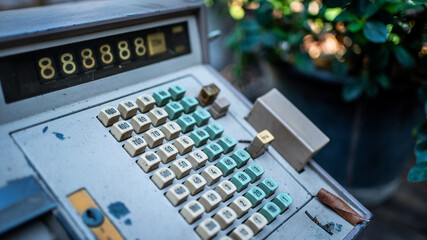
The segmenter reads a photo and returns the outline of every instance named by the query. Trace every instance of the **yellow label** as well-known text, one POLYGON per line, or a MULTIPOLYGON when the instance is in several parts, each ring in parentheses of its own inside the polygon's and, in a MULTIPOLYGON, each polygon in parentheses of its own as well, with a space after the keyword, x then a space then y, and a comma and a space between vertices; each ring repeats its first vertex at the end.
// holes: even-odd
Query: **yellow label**
POLYGON ((184 45, 180 45, 175 47, 175 52, 177 53, 181 53, 185 51, 185 46, 184 45))
POLYGON ((172 31, 174 34, 179 33, 181 33, 183 31, 183 27, 184 26, 181 25, 173 27, 172 31))
MULTIPOLYGON (((70 201, 79 214, 81 217, 85 211, 90 208, 95 208, 102 211, 97 204, 85 189, 81 189, 67 196, 70 201)), ((96 227, 90 227, 90 228, 98 240, 119 240, 124 239, 116 228, 103 212, 104 219, 103 223, 96 227)))
POLYGON ((151 56, 162 53, 166 52, 166 46, 165 37, 163 32, 158 32, 160 33, 150 34, 147 37, 147 38, 149 50, 149 55, 151 56))
POLYGON ((257 136, 261 141, 264 145, 269 143, 273 141, 274 140, 274 136, 267 130, 265 130, 257 134, 257 136))

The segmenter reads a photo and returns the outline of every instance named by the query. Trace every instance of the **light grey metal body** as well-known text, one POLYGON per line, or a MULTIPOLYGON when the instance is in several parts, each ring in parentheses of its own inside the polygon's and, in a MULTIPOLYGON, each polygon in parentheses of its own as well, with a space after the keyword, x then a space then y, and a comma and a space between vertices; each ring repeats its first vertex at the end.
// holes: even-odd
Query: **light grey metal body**
MULTIPOLYGON (((135 163, 136 158, 130 157, 122 147, 96 117, 100 109, 106 106, 117 106, 120 101, 127 99, 134 100, 142 93, 150 93, 159 88, 167 89, 171 84, 179 83, 187 89, 186 95, 196 96, 203 85, 214 83, 221 89, 220 96, 227 97, 231 104, 227 115, 217 121, 224 126, 225 134, 238 139, 250 140, 257 132, 245 120, 251 105, 214 70, 207 63, 207 46, 204 10, 200 3, 184 1, 171 1, 153 4, 137 4, 141 1, 79 3, 75 5, 58 5, 42 9, 19 10, 0 13, 0 41, 5 48, 0 49, 0 57, 64 44, 184 21, 188 23, 192 53, 73 87, 7 104, 0 91, 0 144, 1 148, 0 165, 0 188, 10 181, 32 175, 37 178, 54 200, 69 229, 80 239, 95 238, 68 200, 67 195, 81 188, 85 187, 126 239, 198 239, 194 229, 202 220, 213 215, 215 211, 203 215, 203 219, 189 225, 179 213, 182 206, 173 207, 164 195, 165 190, 159 190, 149 178, 153 173, 146 174, 135 163), (64 14, 64 19, 53 23, 40 22, 26 26, 24 18, 38 13, 38 11, 64 14), (123 218, 117 217, 108 210, 108 205, 121 201, 131 212, 123 218), (76 19, 78 11, 85 12, 84 17, 76 19), (95 11, 110 11, 108 16, 95 11), (7 25, 15 20, 15 29, 7 25)), ((339 196, 368 220, 372 215, 329 176, 315 163, 311 162, 302 173, 297 173, 271 146, 268 152, 252 162, 260 164, 265 170, 264 176, 273 177, 279 184, 278 192, 288 192, 295 202, 282 214, 258 234, 255 238, 286 239, 303 239, 324 238, 339 239, 355 237, 364 225, 353 227, 331 210, 320 203, 313 197, 321 187, 339 196), (305 214, 306 209, 323 224, 331 222, 342 225, 332 236, 309 220, 305 214)), ((218 238, 228 233, 263 205, 272 200, 271 196, 219 234, 218 238)), ((229 204, 230 200, 221 204, 218 210, 229 204)), ((239 143, 237 148, 245 148, 244 144, 239 143)), ((198 199, 199 194, 189 199, 198 199)))

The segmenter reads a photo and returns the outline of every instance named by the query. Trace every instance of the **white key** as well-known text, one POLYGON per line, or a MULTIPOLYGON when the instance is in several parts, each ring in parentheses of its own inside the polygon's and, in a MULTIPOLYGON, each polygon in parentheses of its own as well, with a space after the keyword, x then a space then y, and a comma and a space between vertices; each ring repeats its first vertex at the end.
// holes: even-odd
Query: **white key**
POLYGON ((196 231, 203 240, 207 240, 212 238, 220 231, 220 227, 218 223, 213 219, 212 218, 208 218, 201 222, 199 226, 196 227, 196 231))
POLYGON ((111 133, 117 141, 121 141, 125 139, 130 138, 132 134, 133 128, 128 122, 124 121, 121 121, 114 123, 110 131, 111 133))
POLYGON ((220 179, 222 175, 222 171, 217 167, 215 165, 211 165, 206 168, 205 169, 201 174, 206 180, 208 185, 209 186, 215 183, 220 179))
POLYGON ((98 118, 105 127, 111 126, 113 124, 119 120, 120 114, 118 110, 116 108, 112 107, 109 106, 109 107, 102 108, 98 115, 98 118))
POLYGON ((237 214, 229 207, 224 207, 215 214, 214 219, 220 224, 222 231, 233 223, 233 221, 237 219, 237 214))
POLYGON ((180 213, 186 220, 189 224, 191 224, 200 218, 205 211, 205 210, 202 204, 195 200, 193 200, 184 205, 185 206, 181 209, 180 213))
POLYGON ((174 142, 174 146, 176 146, 181 156, 182 155, 183 155, 191 151, 191 150, 195 144, 193 140, 189 137, 185 135, 184 135, 180 137, 174 142))
POLYGON ((143 138, 146 140, 147 144, 150 148, 153 148, 158 146, 162 143, 165 136, 164 136, 163 132, 159 130, 156 128, 152 128, 145 133, 143 138))
POLYGON ((189 154, 187 158, 190 162, 191 163, 193 168, 196 169, 198 169, 204 166, 205 166, 206 163, 208 159, 208 157, 203 151, 199 150, 195 150, 189 154))
POLYGON ((140 133, 147 131, 149 128, 151 123, 151 119, 147 116, 144 114, 139 114, 133 117, 132 116, 131 122, 130 122, 133 127, 135 132, 139 134, 140 133))
POLYGON ((138 108, 136 103, 130 100, 125 100, 121 102, 120 102, 118 106, 118 109, 123 119, 128 119, 136 115, 138 108))
POLYGON ((173 186, 167 191, 166 196, 171 203, 175 206, 179 205, 180 204, 186 200, 189 195, 190 194, 188 188, 181 184, 176 184, 173 186))
POLYGON ((148 112, 150 110, 154 107, 155 101, 153 97, 149 95, 145 94, 142 95, 138 97, 137 96, 136 104, 137 104, 139 108, 142 113, 148 112))
POLYGON ((149 151, 142 154, 137 161, 137 163, 143 170, 143 171, 147 173, 158 167, 160 162, 160 157, 155 153, 151 151, 149 151))
POLYGON ((170 169, 166 167, 162 167, 155 172, 151 178, 151 179, 156 185, 159 189, 162 189, 170 185, 173 181, 175 177, 175 174, 170 169))
POLYGON ((231 182, 227 180, 226 180, 222 182, 218 184, 218 185, 215 189, 220 195, 222 199, 223 203, 224 202, 233 196, 233 195, 237 189, 235 185, 231 182))
POLYGON ((177 179, 180 179, 185 176, 189 174, 191 170, 191 163, 187 160, 183 158, 179 158, 181 159, 178 159, 171 164, 170 168, 175 174, 177 179))
POLYGON ((162 163, 166 164, 167 163, 175 159, 178 153, 178 151, 176 147, 171 144, 167 143, 165 143, 158 148, 157 153, 161 159, 162 163))
POLYGON ((146 141, 141 137, 139 136, 135 136, 127 140, 124 146, 124 148, 129 154, 129 155, 133 157, 140 154, 144 152, 147 145, 146 141))
POLYGON ((203 205, 207 213, 208 212, 209 212, 216 208, 220 203, 221 201, 221 196, 215 191, 213 190, 209 190, 204 193, 203 193, 198 201, 203 205))
POLYGON ((251 229, 247 226, 242 224, 235 229, 234 229, 230 235, 233 239, 238 240, 248 240, 254 236, 254 235, 251 229))
POLYGON ((230 204, 230 208, 232 208, 236 213, 239 219, 241 217, 248 212, 248 211, 252 206, 251 202, 245 197, 243 196, 241 196, 237 198, 230 204))
POLYGON ((168 140, 169 141, 178 137, 181 131, 181 127, 176 123, 172 121, 170 121, 162 126, 161 130, 165 135, 166 140, 168 140))
POLYGON ((188 178, 184 183, 184 184, 190 191, 191 195, 193 195, 193 196, 203 190, 206 184, 206 180, 201 176, 199 174, 195 174, 188 177, 188 178))
POLYGON ((253 231, 254 235, 255 235, 260 231, 268 224, 268 220, 260 213, 258 212, 256 212, 246 220, 245 224, 253 231))
POLYGON ((164 109, 160 108, 155 108, 151 110, 150 110, 148 114, 148 117, 151 119, 153 126, 157 126, 161 125, 165 123, 168 116, 168 114, 164 109))

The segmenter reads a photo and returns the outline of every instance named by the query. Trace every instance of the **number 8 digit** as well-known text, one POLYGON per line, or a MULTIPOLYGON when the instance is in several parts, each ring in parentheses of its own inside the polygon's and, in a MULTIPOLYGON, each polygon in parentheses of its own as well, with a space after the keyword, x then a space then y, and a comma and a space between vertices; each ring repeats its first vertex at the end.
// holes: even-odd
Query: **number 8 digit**
POLYGON ((76 70, 76 65, 73 61, 73 55, 69 53, 66 53, 61 56, 62 68, 63 72, 67 74, 71 74, 75 72, 76 70))
POLYGON ((144 44, 144 41, 142 37, 137 37, 139 38, 135 38, 134 40, 135 50, 135 54, 136 52, 137 56, 141 56, 140 57, 145 55, 146 53, 146 48, 144 44))
POLYGON ((94 54, 90 48, 86 48, 81 51, 82 63, 83 65, 86 69, 90 69, 94 67, 95 65, 95 60, 92 55, 94 54))
POLYGON ((41 68, 40 73, 42 77, 43 78, 47 80, 51 79, 53 78, 55 74, 55 70, 52 65, 52 61, 51 59, 47 57, 42 57, 38 62, 39 67, 41 68))
POLYGON ((118 43, 119 55, 120 59, 123 60, 128 60, 130 57, 130 52, 128 47, 128 43, 125 41, 121 41, 118 43))
POLYGON ((113 62, 113 56, 111 52, 111 47, 107 44, 105 44, 100 47, 101 57, 101 59, 104 64, 109 64, 113 62))

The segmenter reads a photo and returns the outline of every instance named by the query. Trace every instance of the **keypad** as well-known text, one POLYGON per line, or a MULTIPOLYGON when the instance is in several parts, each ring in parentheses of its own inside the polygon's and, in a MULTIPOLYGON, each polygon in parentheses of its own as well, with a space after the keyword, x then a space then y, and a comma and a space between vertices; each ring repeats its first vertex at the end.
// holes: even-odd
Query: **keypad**
POLYGON ((152 123, 150 118, 145 114, 139 114, 133 117, 132 116, 131 122, 130 122, 134 129, 134 131, 138 134, 147 131, 152 123))
POLYGON ((177 123, 181 128, 183 133, 186 133, 194 129, 195 123, 196 125, 196 120, 190 115, 184 115, 180 117, 179 117, 177 121, 177 123))
POLYGON ((170 86, 168 90, 170 92, 172 100, 176 100, 174 101, 181 99, 184 95, 186 91, 184 87, 178 84, 177 84, 170 86))
POLYGON ((232 173, 237 166, 236 162, 231 158, 229 157, 225 157, 218 161, 218 162, 216 165, 222 172, 224 176, 227 176, 232 173))
POLYGON ((163 89, 159 89, 154 92, 153 95, 152 95, 155 101, 157 106, 164 106, 171 98, 171 94, 167 91, 163 89))
POLYGON ((171 102, 166 105, 165 110, 168 114, 169 119, 172 120, 176 119, 183 113, 184 109, 184 108, 180 103, 176 102, 171 102))
POLYGON ((219 158, 223 152, 223 150, 221 146, 219 144, 215 143, 210 143, 210 144, 206 146, 203 150, 207 155, 208 156, 208 160, 211 162, 219 158))
POLYGON ((207 110, 203 109, 199 109, 195 111, 192 116, 196 121, 197 126, 200 126, 198 127, 205 125, 209 122, 209 120, 211 117, 211 115, 207 110))
POLYGON ((202 239, 210 239, 221 233, 221 239, 249 239, 256 235, 288 209, 293 200, 289 193, 278 191, 279 185, 276 180, 268 176, 262 165, 262 160, 253 160, 260 155, 264 145, 256 142, 244 145, 240 144, 232 134, 234 129, 226 129, 221 123, 221 118, 228 117, 226 113, 230 104, 226 98, 222 97, 217 99, 212 106, 202 107, 209 102, 205 102, 200 106, 197 98, 187 95, 187 90, 181 84, 173 84, 138 96, 135 102, 131 99, 120 100, 116 108, 110 105, 102 108, 97 117, 103 126, 110 131, 111 135, 123 147, 129 158, 134 158, 137 165, 163 194, 158 195, 166 198, 183 218, 202 239), (245 151, 249 146, 251 153, 245 151), (214 119, 211 111, 215 113, 214 119))

